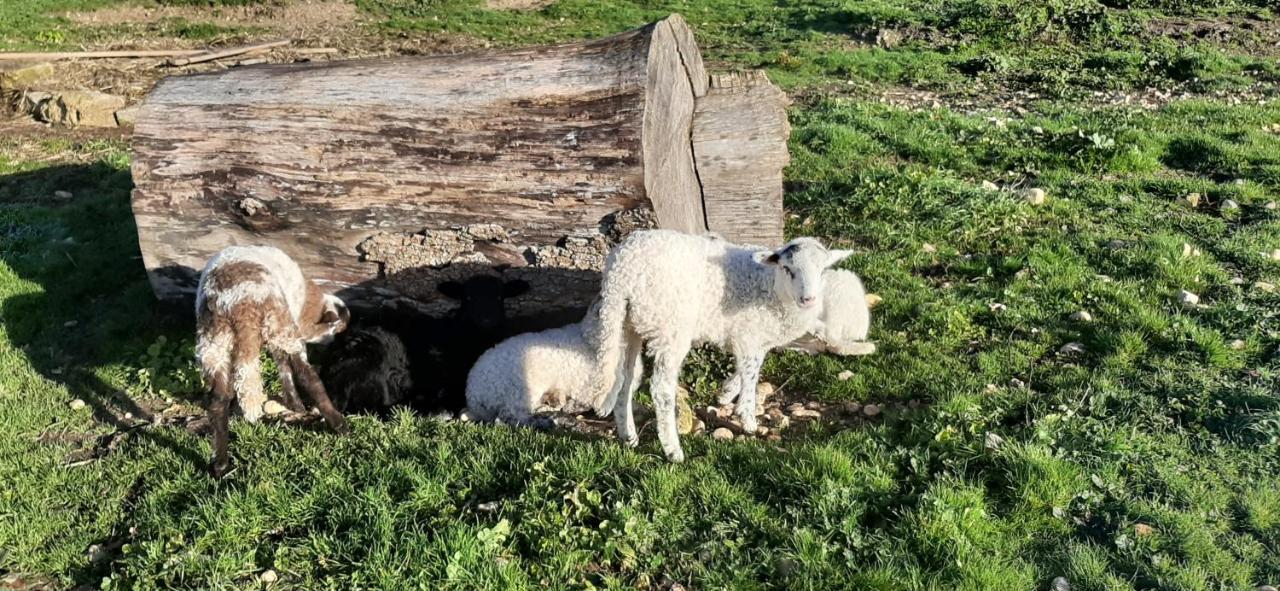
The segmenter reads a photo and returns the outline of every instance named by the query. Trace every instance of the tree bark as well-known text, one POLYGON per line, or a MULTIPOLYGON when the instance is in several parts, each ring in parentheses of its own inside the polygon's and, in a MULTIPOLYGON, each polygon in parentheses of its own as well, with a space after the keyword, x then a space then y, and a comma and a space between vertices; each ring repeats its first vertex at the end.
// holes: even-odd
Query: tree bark
POLYGON ((694 112, 710 85, 691 32, 679 15, 599 41, 454 56, 384 58, 341 62, 257 66, 170 78, 160 82, 140 110, 134 132, 133 205, 144 262, 159 298, 183 301, 193 292, 198 271, 215 252, 230 244, 273 244, 289 253, 309 276, 357 304, 404 297, 431 313, 453 306, 436 292, 437 283, 483 272, 526 279, 534 288, 514 304, 518 311, 585 308, 597 289, 607 248, 633 229, 654 226, 696 233, 708 228, 701 181, 695 162, 694 112))

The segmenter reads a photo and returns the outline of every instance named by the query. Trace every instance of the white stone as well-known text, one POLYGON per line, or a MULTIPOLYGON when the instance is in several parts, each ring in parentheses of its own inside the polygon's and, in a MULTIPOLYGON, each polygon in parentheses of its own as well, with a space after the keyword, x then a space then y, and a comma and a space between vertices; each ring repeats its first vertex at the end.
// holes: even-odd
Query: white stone
POLYGON ((86 403, 81 399, 74 399, 69 403, 69 407, 73 410, 78 410, 82 409, 86 407, 86 403))
POLYGON ((846 381, 850 379, 854 376, 853 372, 849 370, 843 370, 837 375, 837 379, 841 381, 846 381))
POLYGON ((1277 287, 1273 284, 1268 282, 1262 281, 1256 281, 1253 285, 1254 288, 1262 291, 1269 292, 1274 292, 1277 287))
POLYGON ((814 419, 822 417, 822 412, 816 410, 805 408, 801 408, 791 413, 792 417, 799 418, 810 418, 814 419))
POLYGON ((1224 211, 1230 211, 1237 210, 1241 207, 1236 201, 1229 199, 1222 201, 1220 209, 1224 211))
POLYGON ((1044 189, 1040 188, 1031 188, 1026 190, 1023 194, 1024 199, 1029 203, 1033 205, 1040 205, 1046 203, 1046 193, 1044 189))
POLYGON ((928 243, 924 243, 922 246, 922 251, 928 253, 934 253, 937 251, 937 247, 935 245, 928 243))
POLYGON ((1070 316, 1070 320, 1078 322, 1091 322, 1093 319, 1092 315, 1087 311, 1082 310, 1075 313, 1070 316))
POLYGON ((869 293, 865 296, 868 308, 873 308, 882 302, 882 298, 879 294, 869 293))
POLYGON ((727 428, 721 427, 714 430, 711 435, 713 439, 720 441, 732 440, 734 437, 732 431, 727 428))
POLYGON ((998 449, 1004 444, 1004 438, 993 432, 989 432, 985 434, 984 443, 985 449, 994 450, 998 449))
POLYGON ((994 313, 998 313, 1007 310, 1007 306, 1005 304, 997 302, 993 302, 988 304, 989 310, 994 313))
POLYGON ((1179 301, 1182 306, 1188 308, 1193 308, 1199 303, 1200 299, 1198 295, 1186 290, 1180 290, 1178 296, 1179 301))
POLYGON ((1059 354, 1066 355, 1077 355, 1085 353, 1086 350, 1083 344, 1078 342, 1071 342, 1062 346, 1059 350, 1059 354))
POLYGON ((1198 207, 1202 196, 1198 193, 1191 193, 1178 199, 1177 202, 1180 205, 1191 208, 1198 207))
POLYGON ((277 582, 279 578, 277 572, 272 569, 268 569, 259 574, 259 580, 264 583, 269 584, 277 582))
POLYGON ((862 407, 863 414, 868 417, 873 417, 879 415, 881 411, 879 404, 870 403, 862 407))
POLYGON ((1234 350, 1243 350, 1247 345, 1246 341, 1239 339, 1235 339, 1229 343, 1229 347, 1234 350))
POLYGON ((988 180, 984 180, 981 184, 982 188, 989 191, 996 191, 1000 189, 995 183, 988 180))
POLYGON ((1273 249, 1269 255, 1269 258, 1272 260, 1280 261, 1280 249, 1273 249))
POLYGON ((263 405, 263 412, 269 416, 276 416, 284 414, 289 410, 282 404, 275 400, 268 400, 263 405))
POLYGON ((56 199, 63 200, 69 200, 74 197, 73 193, 63 190, 54 191, 53 195, 56 199))

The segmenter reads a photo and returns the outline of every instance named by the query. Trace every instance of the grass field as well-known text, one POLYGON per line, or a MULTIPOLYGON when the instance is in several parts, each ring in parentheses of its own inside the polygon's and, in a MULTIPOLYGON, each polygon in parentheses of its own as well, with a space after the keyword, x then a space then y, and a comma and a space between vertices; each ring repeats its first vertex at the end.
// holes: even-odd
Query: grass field
MULTIPOLYGON (((123 415, 134 405, 198 405, 202 392, 191 359, 192 321, 157 309, 142 271, 129 206, 129 152, 125 141, 0 136, 0 570, 107 589, 212 588, 438 589, 608 588, 769 589, 1051 589, 1061 576, 1075 589, 1245 589, 1280 584, 1280 260, 1280 103, 1267 101, 1280 81, 1280 20, 1262 0, 861 0, 562 1, 528 12, 488 10, 474 0, 355 0, 377 35, 454 34, 505 46, 605 35, 680 11, 717 67, 762 67, 793 96, 788 235, 816 235, 858 252, 848 263, 884 301, 873 315, 878 354, 861 358, 773 355, 764 376, 797 397, 884 404, 885 414, 849 427, 821 426, 779 444, 686 437, 687 463, 668 465, 650 430, 634 452, 609 441, 429 420, 405 413, 388 420, 357 416, 351 437, 270 425, 233 425, 238 469, 222 483, 205 476, 208 442, 177 426, 139 427, 123 415), (1017 190, 1044 187, 1046 203, 1029 204, 1017 190), (1179 303, 1181 289, 1200 296, 1194 308, 1179 303)), ((63 13, 114 4, 107 0, 39 0, 0 4, 0 49, 69 47, 106 37, 111 31, 71 22, 63 13)), ((698 402, 708 403, 728 369, 720 355, 699 353, 684 374, 698 402)))

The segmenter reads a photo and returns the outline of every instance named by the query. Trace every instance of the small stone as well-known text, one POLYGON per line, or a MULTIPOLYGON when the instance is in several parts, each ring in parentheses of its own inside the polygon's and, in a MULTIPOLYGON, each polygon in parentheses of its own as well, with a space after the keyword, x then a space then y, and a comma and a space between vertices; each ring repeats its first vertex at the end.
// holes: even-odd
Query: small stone
POLYGON ((1000 448, 1004 442, 1004 438, 993 432, 989 432, 985 434, 984 443, 985 448, 989 450, 995 450, 1000 448))
POLYGON ((986 392, 992 393, 998 391, 998 387, 996 384, 992 383, 988 383, 985 387, 986 392))
POLYGON ((1224 211, 1230 211, 1239 210, 1240 206, 1236 201, 1229 199, 1222 201, 1220 209, 1224 211))
POLYGON ((821 410, 823 406, 820 402, 814 401, 809 402, 805 404, 806 409, 815 410, 821 410))
POLYGON ((787 407, 788 414, 793 414, 798 411, 804 410, 804 405, 801 403, 793 403, 787 407))
POLYGON ((930 243, 924 243, 921 248, 923 252, 928 253, 934 253, 937 251, 937 247, 930 243))
POLYGON ((1071 342, 1062 346, 1059 350, 1059 354, 1068 356, 1084 354, 1086 350, 1083 344, 1078 342, 1071 342))
POLYGON ((780 441, 782 438, 780 433, 775 432, 771 432, 765 436, 766 440, 773 442, 780 441))
POLYGON ((872 293, 867 293, 865 297, 868 308, 873 308, 882 302, 882 298, 880 295, 872 293))
POLYGON ((140 106, 135 104, 116 111, 115 116, 117 126, 128 127, 133 127, 136 123, 140 106))
POLYGON ((1082 310, 1075 313, 1070 316, 1070 320, 1078 322, 1091 322, 1093 319, 1091 314, 1087 311, 1082 310))
POLYGON ((282 415, 288 412, 288 409, 281 403, 275 400, 267 400, 263 405, 263 413, 269 416, 275 416, 282 415))
POLYGON ((1046 193, 1044 189, 1040 188, 1031 188, 1024 191, 1023 196, 1024 200, 1033 205, 1040 205, 1046 203, 1046 193))
POLYGON ((1046 132, 1045 131, 1041 126, 1033 126, 1031 129, 1032 132, 1038 135, 1042 135, 1046 132))
POLYGON ((1246 283, 1245 279, 1243 277, 1235 276, 1228 280, 1231 285, 1242 285, 1246 283))
POLYGON ((767 401, 776 393, 776 387, 772 384, 768 382, 760 382, 757 386, 756 409, 756 414, 759 415, 763 414, 767 405, 767 401))
POLYGON ((117 127, 115 112, 127 106, 124 97, 93 91, 76 91, 62 91, 48 100, 42 102, 34 115, 38 120, 53 124, 71 127, 80 126, 103 127, 117 127))
POLYGON ((1015 389, 1025 389, 1027 386, 1025 382, 1017 378, 1011 378, 1009 382, 1009 387, 1015 389))
POLYGON ((721 427, 714 430, 711 435, 714 440, 723 441, 732 440, 734 437, 733 432, 727 428, 721 427))
POLYGON ((1154 528, 1147 524, 1142 523, 1138 523, 1134 525, 1134 530, 1136 535, 1141 537, 1150 535, 1154 533, 1154 528))
POLYGON ((703 420, 699 419, 700 420, 695 421, 694 429, 693 433, 702 433, 706 431, 706 424, 703 420))
POLYGON ((819 411, 806 408, 801 408, 791 413, 791 416, 795 418, 804 418, 813 419, 820 418, 823 414, 819 411))
POLYGON ((865 405, 862 409, 863 414, 868 417, 874 417, 880 414, 881 410, 879 405, 874 403, 870 403, 865 405))
POLYGON ((78 321, 74 320, 64 322, 63 326, 66 328, 70 328, 74 327, 78 325, 78 321))
POLYGON ((131 420, 135 417, 134 416, 132 412, 125 412, 123 416, 124 420, 131 420))
POLYGON ((1112 240, 1107 243, 1107 247, 1112 250, 1117 250, 1125 248, 1127 243, 1121 240, 1115 239, 1117 240, 1112 240))
POLYGON ((1051 587, 1052 591, 1070 591, 1070 585, 1067 579, 1060 576, 1053 579, 1051 587))
POLYGON ((677 430, 679 434, 684 435, 690 434, 693 431, 696 418, 689 401, 689 392, 685 387, 678 385, 677 388, 676 413, 677 417, 677 430))
POLYGON ((756 433, 758 436, 765 437, 770 433, 770 429, 765 426, 758 426, 756 433))
POLYGON ((998 313, 1007 310, 1007 305, 1000 303, 996 302, 988 303, 989 310, 993 313, 998 313))
POLYGON ((996 191, 1000 189, 995 183, 988 180, 984 180, 981 184, 982 188, 989 191, 996 191))
POLYGON ((1202 196, 1198 193, 1192 193, 1180 198, 1175 202, 1185 207, 1193 208, 1198 207, 1202 196))
POLYGON ((1273 249, 1269 255, 1269 258, 1272 260, 1280 261, 1280 249, 1273 249))
POLYGON ((489 513, 497 511, 499 507, 499 503, 496 501, 491 501, 487 502, 484 502, 477 504, 476 509, 481 512, 489 513))
POLYGON ((86 555, 90 562, 95 563, 102 562, 110 557, 110 553, 100 544, 91 544, 86 551, 86 555))
POLYGON ((775 428, 780 431, 780 430, 784 430, 790 426, 790 418, 784 415, 775 421, 775 428))
POLYGON ((259 574, 259 580, 264 583, 269 584, 277 582, 279 578, 277 572, 272 569, 268 569, 259 574))
POLYGON ((22 90, 41 80, 51 77, 54 73, 54 66, 51 62, 25 63, 18 62, 0 66, 0 86, 7 89, 22 90))
POLYGON ((1273 210, 1277 209, 1278 205, 1276 201, 1270 201, 1264 205, 1264 208, 1268 210, 1273 210))
POLYGON ((1189 243, 1182 243, 1182 257, 1189 258, 1200 255, 1200 251, 1189 243))
POLYGON ((1199 296, 1196 294, 1186 290, 1180 290, 1178 295, 1179 303, 1185 308, 1193 308, 1197 306, 1200 300, 1199 296))
POLYGON ((844 412, 851 414, 859 414, 862 409, 862 405, 857 402, 852 401, 846 402, 843 406, 844 412))
POLYGON ((69 403, 69 407, 73 410, 80 410, 86 407, 86 403, 81 399, 74 399, 69 403))
POLYGON ((1229 347, 1233 350, 1243 350, 1247 345, 1246 341, 1240 339, 1236 339, 1229 342, 1229 347))
POLYGON ((1278 591, 1276 587, 1271 585, 1264 585, 1257 586, 1255 591, 1278 591))
POLYGON ((75 196, 71 192, 63 190, 58 190, 53 192, 53 197, 59 200, 63 200, 63 201, 72 199, 75 196))
POLYGON ((893 49, 902 43, 902 35, 895 30, 882 28, 877 30, 874 41, 876 46, 883 49, 893 49))
POLYGON ((1253 285, 1254 288, 1268 293, 1276 291, 1276 286, 1272 283, 1261 281, 1256 281, 1253 285))

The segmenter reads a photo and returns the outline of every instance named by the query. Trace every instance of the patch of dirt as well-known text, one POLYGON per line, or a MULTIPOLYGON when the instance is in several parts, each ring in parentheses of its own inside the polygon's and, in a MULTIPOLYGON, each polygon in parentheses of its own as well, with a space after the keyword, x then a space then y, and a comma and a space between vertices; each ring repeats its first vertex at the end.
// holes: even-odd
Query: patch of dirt
POLYGON ((353 3, 343 0, 322 0, 316 1, 300 0, 291 3, 220 7, 194 6, 165 6, 151 7, 129 6, 108 7, 88 12, 69 13, 66 18, 79 25, 115 26, 153 23, 164 20, 179 20, 213 24, 225 27, 249 27, 266 29, 281 36, 296 38, 330 37, 350 33, 353 26, 358 26, 361 21, 360 11, 353 3))
POLYGON ((1280 56, 1280 19, 1265 20, 1238 16, 1217 16, 1213 18, 1191 17, 1156 17, 1147 22, 1147 29, 1151 34, 1187 43, 1207 43, 1221 47, 1240 50, 1255 56, 1280 56))
POLYGON ((528 11, 537 10, 553 4, 556 0, 486 0, 486 8, 493 10, 507 10, 528 11))

